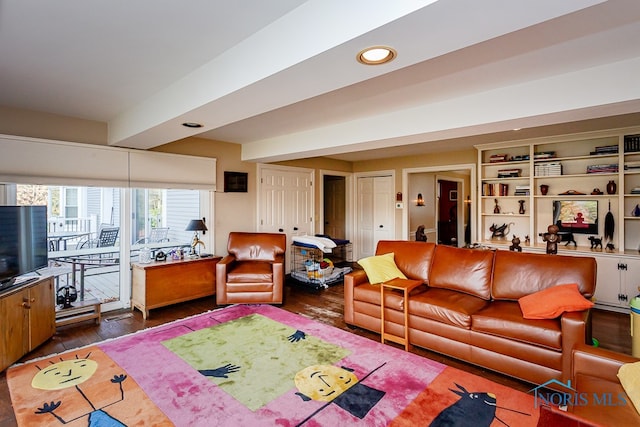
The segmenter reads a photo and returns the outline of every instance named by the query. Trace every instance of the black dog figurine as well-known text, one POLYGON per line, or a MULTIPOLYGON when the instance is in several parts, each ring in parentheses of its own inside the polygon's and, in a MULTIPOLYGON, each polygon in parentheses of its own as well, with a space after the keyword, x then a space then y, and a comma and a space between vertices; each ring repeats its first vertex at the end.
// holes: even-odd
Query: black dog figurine
POLYGON ((601 249, 603 248, 602 239, 603 238, 593 237, 595 236, 591 236, 587 238, 589 239, 591 243, 591 249, 595 249, 599 247, 601 249))

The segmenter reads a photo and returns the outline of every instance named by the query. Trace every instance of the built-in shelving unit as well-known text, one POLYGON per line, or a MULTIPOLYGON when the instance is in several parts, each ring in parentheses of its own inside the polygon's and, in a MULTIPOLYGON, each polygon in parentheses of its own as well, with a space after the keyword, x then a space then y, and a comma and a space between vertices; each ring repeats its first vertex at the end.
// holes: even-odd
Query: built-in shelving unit
POLYGON ((605 296, 601 303, 615 307, 628 307, 629 298, 637 294, 640 283, 640 274, 634 275, 639 279, 632 279, 629 270, 640 271, 640 168, 640 127, 491 144, 478 145, 479 202, 477 206, 478 223, 477 242, 486 245, 506 248, 514 236, 520 237, 523 250, 545 252, 546 246, 543 235, 554 221, 554 205, 558 206, 560 201, 588 201, 581 206, 588 208, 587 219, 597 217, 596 231, 589 234, 579 233, 578 224, 561 223, 573 230, 572 236, 575 242, 560 242, 559 254, 594 255, 599 261, 599 282, 607 280, 610 284, 600 284, 599 294, 605 296), (606 217, 610 224, 613 217, 614 228, 613 239, 604 238, 606 217), (602 238, 603 247, 592 248, 590 237, 602 238), (504 236, 495 236, 494 229, 501 231, 504 236))

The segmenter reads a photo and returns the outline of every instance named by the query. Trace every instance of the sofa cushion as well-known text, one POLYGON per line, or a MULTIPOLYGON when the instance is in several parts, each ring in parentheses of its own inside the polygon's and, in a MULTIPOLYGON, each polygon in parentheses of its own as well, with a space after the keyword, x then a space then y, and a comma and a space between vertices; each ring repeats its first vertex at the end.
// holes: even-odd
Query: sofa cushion
POLYGON ((551 287, 535 293, 522 297, 518 301, 524 318, 529 319, 551 319, 559 316, 566 311, 579 311, 591 308, 594 304, 582 296, 579 291, 577 284, 565 284, 551 287))
POLYGON ((472 295, 486 300, 490 300, 491 286, 491 280, 494 252, 492 251, 465 249, 442 245, 438 245, 435 251, 429 275, 429 286, 439 288, 454 290, 472 295))
POLYGON ((472 315, 471 329, 478 332, 487 333, 509 339, 542 346, 560 351, 562 347, 561 323, 559 319, 525 319, 522 314, 518 303, 509 301, 494 301, 472 315))
POLYGON ((588 298, 592 297, 595 290, 596 280, 596 262, 594 258, 530 253, 498 250, 495 255, 492 290, 492 299, 515 301, 522 297, 553 286, 564 283, 577 283, 581 294, 588 298))
POLYGON ((459 292, 446 289, 431 288, 426 291, 411 297, 409 304, 409 311, 411 315, 418 316, 467 329, 471 328, 471 315, 486 306, 488 302, 480 298, 459 292))
POLYGON ((394 253, 387 253, 387 254, 372 256, 358 260, 358 264, 363 267, 370 283, 373 284, 378 284, 396 278, 406 279, 406 276, 399 270, 394 261, 394 253))
POLYGON ((431 264, 433 255, 436 245, 433 243, 410 241, 400 241, 382 240, 377 243, 376 254, 378 255, 393 252, 395 256, 394 260, 399 269, 404 273, 407 278, 421 280, 426 284, 428 281, 429 268, 431 264))

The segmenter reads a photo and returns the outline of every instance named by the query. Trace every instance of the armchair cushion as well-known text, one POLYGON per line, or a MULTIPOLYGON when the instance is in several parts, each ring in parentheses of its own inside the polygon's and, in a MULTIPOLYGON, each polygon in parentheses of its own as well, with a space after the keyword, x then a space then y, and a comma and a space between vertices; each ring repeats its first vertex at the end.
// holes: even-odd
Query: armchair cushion
POLYGON ((394 261, 394 253, 386 253, 386 254, 367 257, 359 260, 358 264, 362 266, 365 271, 370 283, 375 284, 381 283, 396 278, 407 279, 407 277, 399 270, 394 261))
POLYGON ((227 283, 237 283, 248 282, 252 283, 269 282, 273 282, 273 271, 271 263, 262 261, 255 261, 249 262, 237 261, 233 269, 227 272, 227 283))

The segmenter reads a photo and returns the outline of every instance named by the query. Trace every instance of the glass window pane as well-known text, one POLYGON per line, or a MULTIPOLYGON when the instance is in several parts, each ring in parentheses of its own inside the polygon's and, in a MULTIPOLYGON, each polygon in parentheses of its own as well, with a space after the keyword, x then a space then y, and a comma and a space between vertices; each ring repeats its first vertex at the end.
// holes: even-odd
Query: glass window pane
POLYGON ((200 217, 200 192, 196 190, 184 190, 132 189, 132 217, 131 244, 136 245, 150 245, 154 247, 178 247, 191 244, 192 232, 184 231, 189 221, 200 217))
POLYGON ((104 303, 120 300, 120 270, 122 266, 119 259, 119 230, 120 188, 44 186, 21 185, 16 186, 18 204, 47 204, 49 213, 48 226, 49 267, 40 273, 54 276, 57 291, 67 286, 75 288, 78 300, 87 300, 96 299, 104 303), (61 200, 60 195, 64 195, 64 217, 59 216, 61 200))

